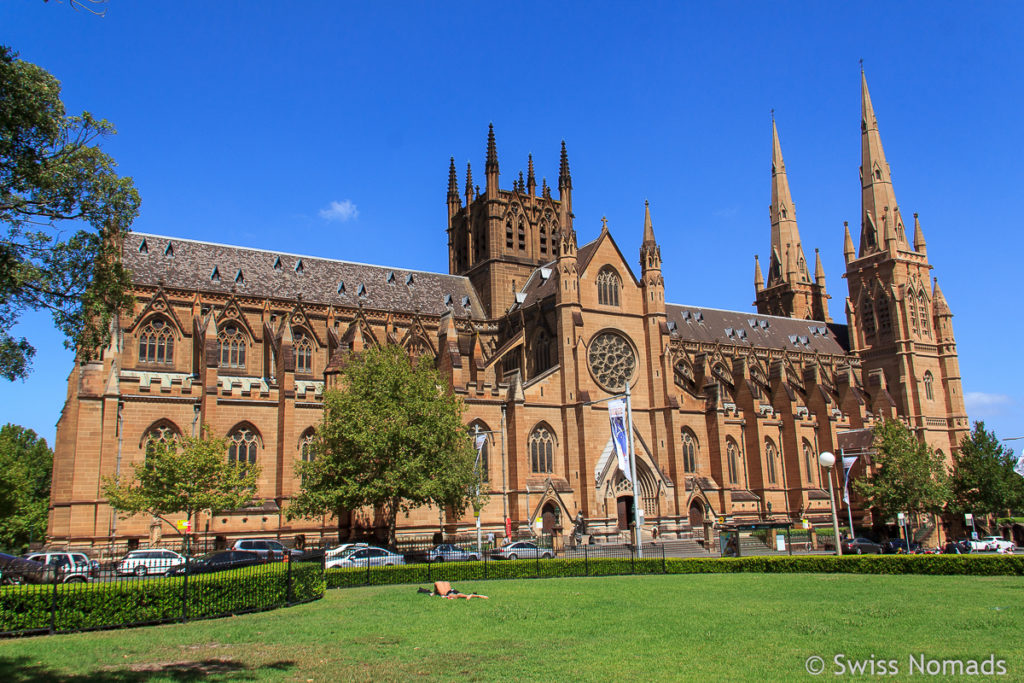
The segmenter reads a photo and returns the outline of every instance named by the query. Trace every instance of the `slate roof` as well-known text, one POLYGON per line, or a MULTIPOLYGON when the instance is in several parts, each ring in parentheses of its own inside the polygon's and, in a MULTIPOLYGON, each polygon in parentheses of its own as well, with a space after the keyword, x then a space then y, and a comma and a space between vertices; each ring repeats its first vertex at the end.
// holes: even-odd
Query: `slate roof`
POLYGON ((667 322, 673 337, 681 340, 775 349, 839 355, 849 354, 847 326, 821 322, 743 312, 666 303, 667 322))
POLYGON ((222 293, 236 292, 240 296, 297 300, 300 294, 304 302, 345 306, 361 305, 365 308, 437 316, 451 310, 457 318, 483 319, 484 311, 474 288, 466 277, 342 261, 133 232, 126 238, 123 259, 136 284, 222 293))

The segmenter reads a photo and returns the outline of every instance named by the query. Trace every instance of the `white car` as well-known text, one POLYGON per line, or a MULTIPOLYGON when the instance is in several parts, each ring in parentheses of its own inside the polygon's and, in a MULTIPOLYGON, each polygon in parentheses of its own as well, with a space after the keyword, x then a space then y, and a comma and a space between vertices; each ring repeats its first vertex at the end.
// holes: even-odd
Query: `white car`
POLYGON ((363 543, 346 543, 325 551, 325 557, 328 562, 339 559, 359 548, 364 548, 371 547, 367 544, 363 543))
POLYGON ((46 580, 47 584, 54 580, 64 583, 75 583, 92 581, 98 573, 99 568, 98 563, 89 559, 83 552, 45 552, 25 555, 26 559, 41 563, 51 572, 46 580))
POLYGON ((371 547, 366 547, 355 549, 341 557, 326 562, 326 568, 333 568, 404 565, 405 561, 403 556, 381 548, 371 547))
POLYGON ((985 544, 987 550, 1002 552, 1012 552, 1016 549, 1016 545, 1012 541, 1008 541, 999 536, 987 536, 981 539, 981 543, 985 544))
POLYGON ((170 569, 185 563, 185 558, 177 552, 165 549, 132 550, 116 565, 116 572, 120 575, 132 575, 143 577, 149 574, 166 574, 170 569))

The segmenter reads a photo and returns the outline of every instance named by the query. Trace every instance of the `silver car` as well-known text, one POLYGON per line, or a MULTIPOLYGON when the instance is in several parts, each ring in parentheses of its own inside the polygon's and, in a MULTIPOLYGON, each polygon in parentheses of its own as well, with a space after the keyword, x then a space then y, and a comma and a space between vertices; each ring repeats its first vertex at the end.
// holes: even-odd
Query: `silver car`
POLYGON ((403 556, 381 548, 373 547, 356 549, 340 558, 327 563, 327 568, 382 566, 404 565, 405 561, 403 556))
POLYGON ((548 559, 554 557, 552 549, 539 548, 535 543, 527 541, 518 541, 491 551, 491 557, 494 559, 507 559, 511 560, 522 559, 548 559))
POLYGON ((143 577, 149 574, 165 574, 171 569, 185 562, 185 558, 176 552, 166 549, 149 549, 131 551, 119 562, 116 568, 117 575, 132 575, 143 577))
POLYGON ((476 552, 469 551, 451 544, 440 544, 429 551, 428 556, 430 562, 459 561, 477 561, 481 560, 481 555, 476 552))

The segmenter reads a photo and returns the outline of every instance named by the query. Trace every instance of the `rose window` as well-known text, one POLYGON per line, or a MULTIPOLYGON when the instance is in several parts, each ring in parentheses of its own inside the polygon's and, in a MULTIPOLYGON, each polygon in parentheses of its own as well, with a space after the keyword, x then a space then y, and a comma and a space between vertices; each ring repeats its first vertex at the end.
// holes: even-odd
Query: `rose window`
POLYGON ((606 389, 613 391, 623 390, 627 382, 633 377, 636 366, 636 355, 630 343, 620 334, 613 332, 604 332, 595 337, 589 347, 588 358, 591 371, 599 383, 606 389))

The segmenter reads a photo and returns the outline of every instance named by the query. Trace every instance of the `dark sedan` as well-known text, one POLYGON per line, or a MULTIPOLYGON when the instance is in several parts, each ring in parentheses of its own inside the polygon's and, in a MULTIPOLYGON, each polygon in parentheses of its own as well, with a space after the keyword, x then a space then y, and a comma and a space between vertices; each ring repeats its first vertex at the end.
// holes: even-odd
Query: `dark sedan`
POLYGON ((883 547, 879 544, 869 539, 859 537, 851 540, 847 539, 842 542, 842 553, 855 555, 866 554, 883 554, 883 547))
POLYGON ((185 563, 174 567, 167 572, 167 576, 178 576, 187 574, 203 574, 264 564, 262 558, 256 552, 232 550, 224 550, 211 553, 191 559, 185 563))
POLYGON ((16 585, 26 583, 43 583, 46 577, 46 567, 41 563, 36 561, 18 557, 4 553, 0 553, 0 585, 16 585))
POLYGON ((900 539, 892 539, 886 542, 883 547, 885 554, 915 553, 921 549, 920 543, 912 542, 909 547, 909 552, 906 539, 898 538, 900 539))

